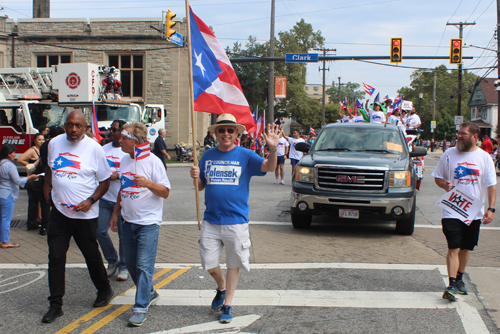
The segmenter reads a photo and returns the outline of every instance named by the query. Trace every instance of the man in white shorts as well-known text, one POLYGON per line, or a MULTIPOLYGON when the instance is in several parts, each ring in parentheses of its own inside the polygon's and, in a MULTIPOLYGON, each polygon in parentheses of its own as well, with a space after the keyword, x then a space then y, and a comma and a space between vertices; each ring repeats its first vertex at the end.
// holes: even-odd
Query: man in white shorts
POLYGON ((212 125, 207 129, 216 134, 218 146, 210 149, 203 154, 198 166, 192 166, 190 173, 191 177, 197 182, 199 191, 205 189, 205 201, 206 207, 199 241, 200 247, 201 263, 214 279, 218 286, 216 294, 211 306, 215 310, 222 310, 219 322, 228 323, 232 320, 232 303, 238 280, 240 267, 249 272, 249 248, 251 244, 249 236, 248 218, 249 206, 248 202, 250 178, 255 175, 262 176, 275 170, 277 161, 277 146, 281 131, 277 125, 267 127, 267 135, 263 133, 264 138, 268 146, 269 158, 264 160, 253 151, 234 145, 237 136, 245 130, 245 125, 237 124, 235 117, 229 114, 223 114, 218 117, 216 124, 212 125), (220 258, 224 245, 226 249, 227 274, 225 279, 220 266, 220 258))

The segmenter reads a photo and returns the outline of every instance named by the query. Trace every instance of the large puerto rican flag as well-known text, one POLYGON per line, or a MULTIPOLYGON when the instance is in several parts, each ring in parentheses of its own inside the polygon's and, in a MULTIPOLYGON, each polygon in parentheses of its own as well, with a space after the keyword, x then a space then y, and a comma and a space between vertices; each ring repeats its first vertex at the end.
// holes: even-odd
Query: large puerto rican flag
POLYGON ((193 68, 194 108, 197 111, 217 114, 228 113, 234 116, 239 124, 244 124, 248 133, 255 131, 255 123, 252 117, 249 105, 244 95, 238 79, 224 50, 211 30, 200 18, 196 16, 190 7, 190 21, 193 68))

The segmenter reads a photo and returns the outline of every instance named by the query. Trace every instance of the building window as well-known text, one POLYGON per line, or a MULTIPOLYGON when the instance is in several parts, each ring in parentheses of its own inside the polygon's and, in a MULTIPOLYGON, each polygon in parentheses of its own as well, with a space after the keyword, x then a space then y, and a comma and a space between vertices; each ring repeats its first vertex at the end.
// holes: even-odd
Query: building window
POLYGON ((318 86, 314 86, 314 90, 317 91, 319 90, 319 87, 318 86))
POLYGON ((36 58, 36 67, 41 68, 49 67, 63 63, 71 63, 71 54, 50 54, 48 55, 37 55, 36 58))
POLYGON ((305 86, 305 90, 308 90, 309 88, 309 86, 305 86))
POLYGON ((144 84, 143 77, 144 73, 143 68, 143 55, 131 54, 122 54, 118 55, 108 55, 108 65, 116 68, 120 70, 123 95, 125 97, 143 97, 143 88, 144 84))
POLYGON ((471 109, 471 119, 473 120, 477 118, 477 109, 478 108, 474 107, 472 108, 471 109))
POLYGON ((476 114, 477 119, 487 120, 488 112, 488 111, 487 107, 482 107, 477 109, 477 116, 476 114))

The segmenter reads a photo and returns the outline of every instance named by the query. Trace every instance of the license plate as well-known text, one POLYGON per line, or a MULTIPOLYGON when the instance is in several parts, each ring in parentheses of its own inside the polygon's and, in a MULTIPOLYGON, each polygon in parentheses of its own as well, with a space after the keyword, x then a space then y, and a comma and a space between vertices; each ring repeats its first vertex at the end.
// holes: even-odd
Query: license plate
POLYGON ((339 216, 340 218, 359 219, 359 210, 345 209, 339 209, 339 216))

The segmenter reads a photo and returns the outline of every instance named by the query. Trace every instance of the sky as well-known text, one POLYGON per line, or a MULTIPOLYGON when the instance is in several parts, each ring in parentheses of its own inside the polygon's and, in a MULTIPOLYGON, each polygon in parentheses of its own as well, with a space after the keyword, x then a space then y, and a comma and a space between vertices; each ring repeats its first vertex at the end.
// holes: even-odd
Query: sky
MULTIPOLYGON (((376 88, 381 95, 396 96, 399 88, 411 85, 411 72, 418 68, 430 69, 444 63, 449 69, 456 69, 457 65, 451 65, 448 60, 404 60, 405 56, 449 56, 450 39, 459 37, 459 29, 446 23, 476 23, 463 28, 464 47, 463 56, 474 56, 473 60, 463 60, 463 67, 480 76, 497 77, 499 72, 488 68, 496 65, 496 55, 497 43, 495 34, 496 20, 496 0, 329 0, 276 0, 275 19, 275 32, 288 31, 302 18, 325 38, 325 48, 337 50, 329 55, 348 56, 390 56, 390 37, 402 37, 403 62, 393 67, 389 60, 372 63, 353 61, 326 62, 326 84, 337 83, 339 76, 341 82, 366 83, 376 88)), ((271 0, 191 0, 190 5, 194 11, 207 25, 212 26, 216 35, 223 47, 232 46, 236 41, 245 45, 249 36, 254 36, 260 42, 268 41, 270 37, 271 0)), ((185 17, 185 0, 156 1, 108 0, 52 0, 50 18, 157 18, 161 20, 162 10, 170 9, 180 18, 185 17)), ((32 18, 32 0, 8 0, 0 2, 0 13, 11 18, 32 18)), ((307 65, 307 83, 319 85, 322 81, 322 63, 307 65)))

